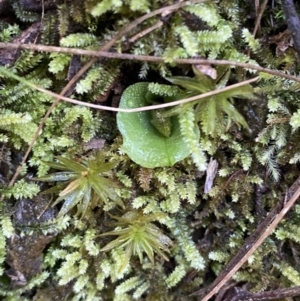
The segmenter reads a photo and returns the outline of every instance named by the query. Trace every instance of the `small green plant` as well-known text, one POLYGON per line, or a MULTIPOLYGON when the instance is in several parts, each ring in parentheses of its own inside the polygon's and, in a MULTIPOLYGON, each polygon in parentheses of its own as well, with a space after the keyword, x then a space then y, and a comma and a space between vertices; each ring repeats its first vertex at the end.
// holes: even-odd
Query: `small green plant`
MULTIPOLYGON (((249 130, 248 124, 244 118, 232 104, 234 97, 250 99, 254 98, 252 85, 246 85, 219 94, 167 109, 135 113, 118 113, 118 127, 124 139, 123 148, 131 159, 144 167, 152 168, 162 166, 171 166, 191 154, 194 162, 200 171, 207 170, 207 160, 200 143, 198 124, 202 125, 199 131, 213 138, 221 135, 229 129, 233 123, 243 127, 249 130)), ((226 86, 231 73, 229 67, 221 67, 216 69, 217 78, 213 79, 201 73, 197 68, 193 67, 195 78, 181 76, 165 78, 170 82, 181 87, 163 85, 154 83, 138 83, 129 87, 122 96, 120 107, 125 108, 139 107, 155 103, 160 100, 167 102, 189 97, 220 89, 226 86)))
MULTIPOLYGON (((157 115, 148 111, 144 112, 132 113, 126 113, 120 112, 117 116, 118 127, 123 137, 123 149, 133 161, 144 167, 150 168, 166 166, 171 166, 187 157, 190 153, 188 148, 185 144, 180 131, 178 117, 174 116, 168 120, 163 120, 157 115)), ((123 94, 120 103, 120 108, 131 108, 145 106, 156 101, 159 96, 161 99, 169 101, 171 97, 160 97, 159 91, 154 91, 154 83, 137 83, 128 87, 123 94)), ((158 87, 161 91, 167 85, 160 85, 158 87)), ((194 127, 195 132, 194 135, 197 136, 199 131, 194 127)), ((179 91, 174 86, 172 90, 179 91)))
POLYGON ((107 204, 109 199, 118 204, 122 204, 120 199, 115 191, 117 187, 116 183, 109 179, 111 169, 117 165, 117 161, 109 162, 105 162, 105 158, 102 153, 97 153, 97 154, 86 159, 83 159, 79 162, 63 157, 58 157, 56 162, 46 162, 50 167, 61 171, 57 172, 41 177, 34 179, 36 180, 48 182, 62 182, 42 193, 48 193, 59 192, 59 196, 54 202, 53 206, 64 200, 65 201, 58 215, 59 218, 76 206, 77 206, 77 215, 82 215, 83 217, 91 203, 93 208, 102 203, 107 204))
POLYGON ((152 222, 162 217, 163 213, 156 213, 148 215, 144 215, 141 211, 130 211, 119 217, 112 217, 118 221, 113 224, 120 227, 112 231, 102 234, 101 236, 113 235, 119 237, 114 240, 101 249, 101 251, 107 251, 116 248, 125 248, 125 251, 127 260, 122 267, 123 268, 127 265, 132 255, 138 255, 141 264, 143 260, 143 253, 145 253, 151 262, 154 263, 154 252, 155 252, 168 261, 167 253, 169 253, 169 247, 172 243, 169 237, 163 234, 161 230, 155 225, 152 222))
MULTIPOLYGON (((181 114, 187 111, 192 107, 194 107, 195 123, 201 123, 201 128, 206 135, 209 135, 214 138, 220 135, 229 129, 233 123, 243 127, 249 130, 248 124, 244 118, 233 105, 233 98, 254 99, 253 89, 251 85, 243 85, 245 86, 232 89, 213 96, 191 102, 171 109, 162 113, 162 117, 172 116, 175 114, 181 114)), ((168 81, 185 89, 185 93, 182 97, 189 97, 200 94, 223 88, 227 85, 231 72, 229 68, 220 67, 216 70, 218 78, 214 79, 201 73, 197 68, 193 66, 195 77, 183 77, 185 76, 171 77, 167 78, 168 81)))

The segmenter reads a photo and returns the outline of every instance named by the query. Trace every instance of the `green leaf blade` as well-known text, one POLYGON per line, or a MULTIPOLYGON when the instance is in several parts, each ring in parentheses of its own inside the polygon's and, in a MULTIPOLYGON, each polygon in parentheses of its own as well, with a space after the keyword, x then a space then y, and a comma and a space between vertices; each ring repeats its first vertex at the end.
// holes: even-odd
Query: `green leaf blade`
POLYGON ((58 157, 58 159, 64 166, 68 167, 69 170, 74 170, 76 172, 83 172, 87 170, 87 169, 88 168, 81 164, 76 162, 73 160, 63 157, 58 157))
MULTIPOLYGON (((151 116, 150 112, 139 112, 137 113, 118 113, 117 118, 118 127, 123 137, 123 148, 131 159, 138 164, 144 167, 150 168, 166 166, 171 166, 187 157, 189 155, 189 151, 183 140, 180 132, 178 118, 175 116, 171 118, 172 126, 172 131, 169 137, 165 137, 157 131, 157 130, 151 123, 151 116)), ((125 92, 123 93, 120 105, 121 108, 128 108, 139 107, 147 105, 145 97, 149 83, 138 83, 127 88, 125 92)))

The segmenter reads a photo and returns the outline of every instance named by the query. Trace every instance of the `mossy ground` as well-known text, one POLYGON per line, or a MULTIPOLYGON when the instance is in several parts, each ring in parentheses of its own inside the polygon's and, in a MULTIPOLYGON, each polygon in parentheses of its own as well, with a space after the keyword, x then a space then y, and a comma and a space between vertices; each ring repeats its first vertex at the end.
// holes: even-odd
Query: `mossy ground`
MULTIPOLYGON (((300 105, 298 98, 299 82, 276 76, 260 73, 260 80, 252 84, 255 99, 236 98, 231 104, 244 116, 250 130, 246 130, 233 123, 228 127, 229 113, 215 125, 213 135, 206 130, 217 115, 208 105, 189 108, 201 133, 197 143, 208 162, 211 157, 218 161, 218 172, 208 193, 203 193, 208 175, 197 168, 191 156, 169 167, 145 168, 132 161, 122 149, 122 137, 118 131, 115 113, 97 110, 60 101, 49 116, 13 186, 8 187, 43 117, 54 100, 50 97, 7 75, 1 73, 0 100, 0 192, 2 196, 1 211, 0 260, 1 264, 0 293, 2 300, 112 300, 116 301, 137 300, 198 300, 191 293, 210 284, 277 203, 283 199, 299 174, 299 147, 300 105), (58 155, 74 160, 64 168, 68 174, 77 163, 94 160, 99 152, 106 162, 118 162, 102 176, 110 183, 115 183, 114 197, 106 202, 92 193, 90 198, 78 197, 80 185, 75 187, 78 194, 65 205, 59 203, 51 207, 61 190, 45 196, 40 193, 47 188, 31 178, 58 172, 54 163, 58 155), (57 213, 62 207, 70 209, 56 219, 57 213), (25 263, 27 257, 34 263, 31 270, 25 263)), ((258 10, 251 1, 221 0, 179 7, 174 11, 170 8, 133 26, 130 31, 119 36, 110 51, 162 57, 164 62, 157 63, 107 59, 97 60, 67 92, 67 96, 89 103, 117 107, 124 89, 137 82, 143 81, 169 84, 165 77, 176 76, 194 77, 191 64, 177 64, 174 60, 181 58, 208 58, 255 64, 294 75, 299 75, 299 65, 279 1, 267 5, 259 22, 258 10), (257 21, 260 25, 256 35, 251 34, 257 21), (161 21, 159 29, 144 31, 161 21)), ((0 5, 0 41, 27 44, 38 44, 97 50, 107 45, 122 28, 145 14, 175 4, 171 1, 130 0, 116 1, 77 0, 73 1, 34 1, 12 0, 0 5)), ((275 230, 232 278, 231 285, 251 293, 300 285, 299 205, 296 205, 275 230)), ((10 71, 41 87, 59 93, 90 58, 83 55, 2 49, 0 55, 0 63, 10 71)), ((209 69, 228 85, 258 76, 250 68, 230 67, 230 76, 224 81, 227 68, 211 65, 209 69)), ((75 174, 80 179, 87 178, 90 169, 75 174)))

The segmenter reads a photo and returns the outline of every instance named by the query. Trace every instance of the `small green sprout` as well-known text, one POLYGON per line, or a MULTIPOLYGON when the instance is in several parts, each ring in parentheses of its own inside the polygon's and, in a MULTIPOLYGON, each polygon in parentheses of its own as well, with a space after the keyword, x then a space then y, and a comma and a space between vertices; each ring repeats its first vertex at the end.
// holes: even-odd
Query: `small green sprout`
POLYGON ((143 253, 145 253, 151 262, 154 263, 154 251, 163 258, 168 261, 167 253, 169 253, 169 247, 172 243, 169 237, 163 234, 163 232, 154 224, 151 222, 161 218, 165 215, 162 213, 157 213, 148 215, 144 215, 141 211, 129 211, 121 217, 112 217, 118 221, 113 224, 120 227, 112 231, 103 234, 99 236, 113 235, 118 237, 100 250, 103 251, 107 251, 117 247, 125 249, 127 260, 122 267, 124 269, 132 255, 138 255, 141 263, 143 260, 143 253))
POLYGON ((121 205, 123 204, 115 191, 117 187, 116 183, 109 179, 110 174, 110 170, 116 166, 118 162, 105 162, 105 158, 102 153, 99 153, 94 156, 84 159, 80 162, 63 157, 58 157, 56 162, 46 162, 50 167, 61 171, 37 178, 33 179, 36 180, 50 182, 62 182, 42 193, 52 193, 59 192, 58 198, 54 202, 53 206, 64 200, 65 201, 58 215, 59 218, 64 215, 74 207, 77 206, 77 215, 85 216, 84 215, 91 204, 95 207, 101 203, 107 203, 109 199, 121 205))
MULTIPOLYGON (((228 131, 232 124, 233 123, 250 131, 248 124, 244 118, 233 105, 233 98, 253 99, 255 98, 253 89, 251 85, 245 85, 245 86, 232 89, 221 93, 211 97, 201 99, 167 110, 162 113, 162 117, 169 117, 183 112, 195 106, 195 123, 201 122, 203 131, 214 138, 220 134, 219 129, 223 132, 228 131)), ((193 66, 193 69, 195 76, 194 78, 181 76, 165 78, 170 82, 187 90, 184 97, 189 97, 220 89, 225 87, 230 77, 231 71, 228 67, 218 67, 217 72, 218 76, 215 80, 201 73, 197 68, 193 66)))

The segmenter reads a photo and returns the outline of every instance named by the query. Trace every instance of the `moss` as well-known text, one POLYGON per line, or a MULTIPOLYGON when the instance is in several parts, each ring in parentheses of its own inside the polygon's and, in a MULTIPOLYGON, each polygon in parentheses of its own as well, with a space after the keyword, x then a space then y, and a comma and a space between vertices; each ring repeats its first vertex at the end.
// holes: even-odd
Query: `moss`
MULTIPOLYGON (((1 74, 0 102, 0 194, 6 198, 0 209, 1 224, 0 239, 0 294, 3 300, 49 299, 82 300, 197 300, 190 294, 201 287, 207 287, 266 215, 283 196, 299 174, 299 84, 282 78, 261 74, 258 83, 207 99, 163 111, 155 117, 149 113, 149 123, 156 117, 165 124, 173 114, 180 120, 162 134, 176 131, 189 151, 182 158, 164 166, 141 166, 126 156, 123 139, 118 130, 115 115, 60 102, 48 118, 17 181, 11 188, 8 183, 43 116, 53 101, 50 97, 5 74, 1 74), (55 235, 43 253, 41 270, 25 282, 19 281, 20 286, 12 287, 8 276, 7 255, 16 234, 32 237, 55 235), (41 220, 22 232, 14 222, 13 208, 22 201, 43 197, 36 182, 27 180, 33 176, 48 180, 52 172, 55 184, 65 175, 65 187, 51 187, 53 195, 44 209, 52 205, 62 213, 50 222, 41 220), (204 194, 206 159, 211 157, 218 161, 219 169, 208 192, 204 194), (101 150, 101 161, 96 160, 99 150, 84 147, 92 139, 107 139, 101 150), (89 182, 85 180, 90 174, 96 193, 89 193, 89 182), (195 133, 200 130, 200 139, 195 133), (84 182, 81 187, 78 178, 84 182), (54 162, 58 156, 60 163, 54 162)), ((299 67, 295 53, 289 43, 285 52, 279 54, 276 48, 286 41, 270 40, 264 35, 270 31, 268 5, 261 21, 261 31, 254 37, 252 33, 256 19, 252 3, 238 0, 233 1, 221 0, 217 5, 213 2, 189 5, 163 17, 161 27, 132 42, 129 38, 160 21, 160 15, 139 24, 126 36, 119 38, 112 51, 127 52, 132 54, 162 56, 166 62, 158 64, 147 62, 141 64, 105 59, 98 60, 68 92, 68 96, 88 102, 105 101, 106 105, 115 105, 120 93, 116 87, 146 80, 154 83, 137 85, 148 86, 154 101, 168 101, 205 92, 255 76, 248 69, 228 67, 176 65, 175 58, 190 58, 195 56, 248 62, 298 75, 299 67)), ((31 32, 44 44, 97 49, 105 44, 123 27, 149 11, 172 4, 172 1, 159 1, 112 0, 102 1, 86 0, 45 2, 43 21, 40 14, 21 5, 26 1, 12 0, 11 5, 16 25, 1 25, 0 41, 20 41, 31 32)), ((296 207, 234 277, 237 286, 246 282, 248 290, 255 292, 299 285, 299 211, 296 207)), ((76 70, 89 60, 85 57, 59 53, 51 54, 17 50, 12 57, 2 54, 10 64, 7 69, 35 84, 59 93, 76 70)), ((279 5, 275 5, 273 32, 280 32, 284 23, 279 5)), ((132 142, 132 148, 137 150, 138 146, 132 142)), ((161 135, 151 123, 157 135, 161 135)))

